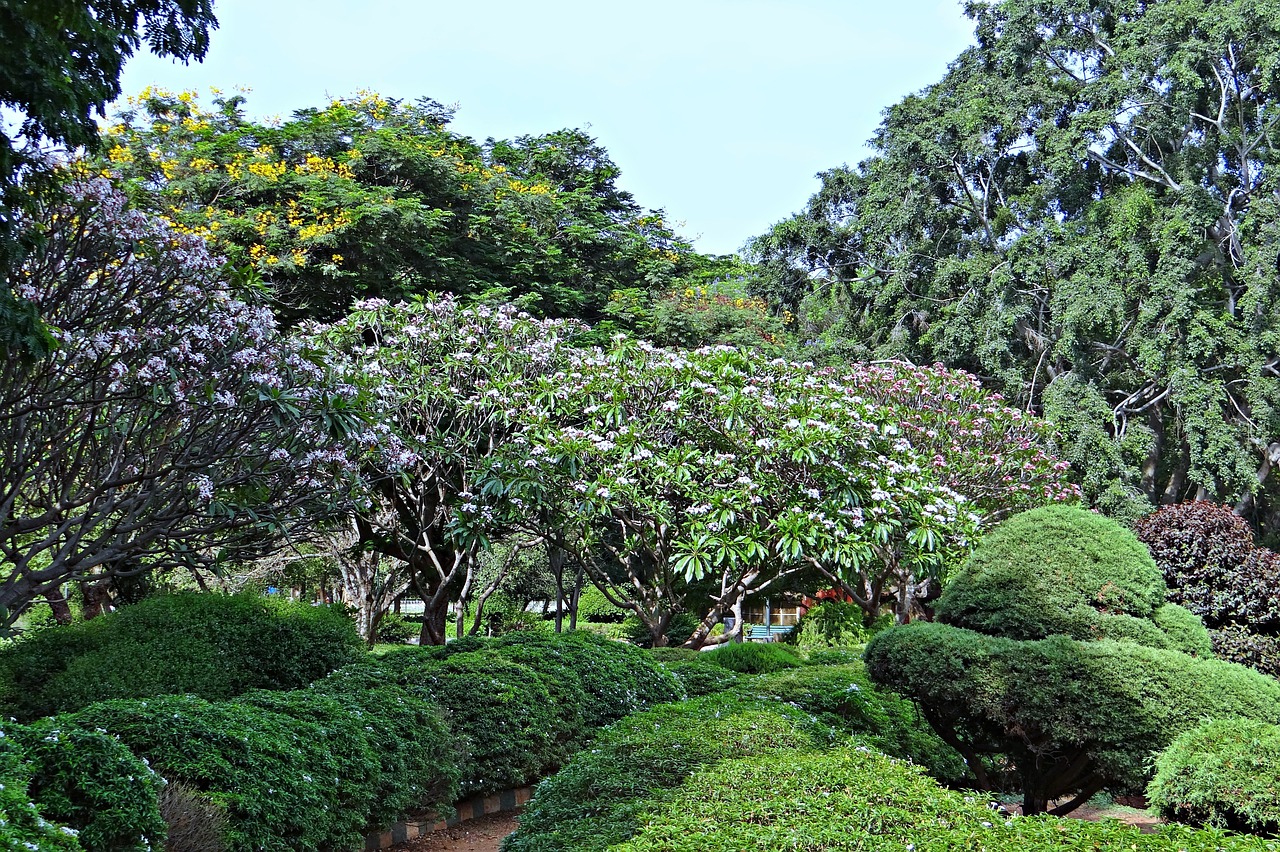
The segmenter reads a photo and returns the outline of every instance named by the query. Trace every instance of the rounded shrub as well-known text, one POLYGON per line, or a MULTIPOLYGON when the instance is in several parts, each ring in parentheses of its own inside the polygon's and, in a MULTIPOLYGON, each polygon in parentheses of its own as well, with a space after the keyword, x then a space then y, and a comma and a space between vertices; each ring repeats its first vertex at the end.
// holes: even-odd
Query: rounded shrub
POLYGON ((1156 760, 1156 773, 1147 791, 1149 803, 1168 819, 1195 825, 1206 825, 1265 835, 1275 835, 1280 829, 1280 728, 1264 722, 1241 719, 1220 719, 1206 722, 1178 736, 1156 760))
POLYGON ((801 666, 803 662, 794 650, 788 646, 777 643, 759 643, 746 642, 728 644, 702 655, 706 661, 733 671, 746 674, 768 673, 801 666))
POLYGON ((612 604, 595 585, 588 585, 581 592, 579 596, 577 614, 578 620, 596 623, 622 623, 631 611, 612 604))
POLYGON ((4 712, 23 720, 79 708, 99 700, 185 693, 212 699, 228 698, 253 688, 297 689, 363 655, 363 646, 350 619, 336 608, 310 606, 247 594, 231 596, 205 593, 184 593, 151 598, 88 622, 38 631, 0 651, 0 686, 4 712))
POLYGON ((1038 639, 1059 633, 1083 640, 1103 638, 1108 630, 1142 630, 1131 623, 1102 625, 1104 615, 1125 616, 1148 620, 1167 597, 1164 578, 1145 547, 1129 531, 1110 519, 1074 506, 1051 505, 1014 515, 987 534, 943 591, 934 608, 939 621, 989 634, 1019 639, 1038 639))
POLYGON ((1208 632, 1201 618, 1178 604, 1167 603, 1157 608, 1152 617, 1152 621, 1168 637, 1169 648, 1198 657, 1209 657, 1213 655, 1211 640, 1208 632))
POLYGON ((837 648, 859 646, 867 641, 869 634, 863 623, 863 611, 855 604, 838 601, 824 601, 809 609, 801 619, 799 625, 792 633, 795 646, 806 649, 837 648))
POLYGON ((125 746, 103 731, 84 728, 64 718, 44 719, 28 726, 15 725, 5 728, 6 740, 27 765, 30 797, 36 802, 43 817, 77 830, 80 846, 87 852, 142 852, 166 836, 166 827, 159 812, 158 798, 165 781, 125 746))
POLYGON ((579 753, 565 767, 538 786, 535 796, 522 813, 518 831, 503 843, 504 852, 595 852, 627 839, 643 827, 637 817, 647 803, 675 788, 699 768, 726 758, 758 754, 775 754, 830 745, 833 733, 802 710, 776 704, 764 706, 725 696, 711 696, 687 702, 663 706, 627 717, 601 733, 590 749, 579 753))
POLYGON ((311 695, 316 704, 310 719, 297 703, 286 714, 239 702, 208 702, 193 696, 165 696, 142 700, 101 702, 52 721, 65 728, 109 733, 160 774, 206 796, 209 804, 225 815, 224 847, 230 852, 353 848, 362 842, 378 770, 370 747, 359 739, 364 729, 323 696, 311 695))
POLYGON ((1236 623, 1263 633, 1280 631, 1280 560, 1271 552, 1255 546, 1252 531, 1247 522, 1228 507, 1204 501, 1196 501, 1165 507, 1135 523, 1135 531, 1161 569, 1170 589, 1170 599, 1202 617, 1207 626, 1214 628, 1236 623))
POLYGON ((716 664, 697 659, 690 660, 665 663, 666 668, 675 675, 689 697, 694 697, 722 692, 732 687, 739 679, 739 674, 716 664))
POLYGON ((625 716, 658 704, 680 700, 684 695, 676 678, 646 651, 626 643, 609 640, 586 631, 573 631, 561 634, 527 632, 505 635, 494 642, 494 652, 501 654, 510 648, 532 649, 547 659, 556 661, 577 673, 588 697, 582 709, 584 722, 589 729, 599 728, 625 716))
POLYGON ((911 760, 925 767, 934 777, 947 782, 959 782, 968 776, 964 761, 956 750, 942 741, 922 717, 916 707, 896 694, 879 690, 870 682, 862 662, 839 666, 811 666, 740 679, 733 692, 745 699, 783 703, 812 713, 823 723, 859 736, 876 749, 892 756, 911 760))
POLYGON ((1042 852, 1046 850, 1131 850, 1141 852, 1260 852, 1264 848, 1254 838, 1241 838, 1179 826, 1162 828, 1152 835, 1113 819, 1100 822, 1046 817, 1001 817, 977 797, 939 787, 918 768, 887 757, 861 745, 832 750, 746 757, 705 766, 690 777, 673 795, 651 800, 635 818, 643 827, 631 840, 610 847, 611 852, 700 852, 707 850, 807 850, 829 852, 880 852, 884 850, 973 850, 977 852, 1042 852))
POLYGON ((29 791, 30 769, 19 757, 18 752, 11 747, 0 751, 0 848, 7 850, 37 850, 51 852, 84 852, 84 848, 78 841, 78 830, 68 826, 60 826, 48 820, 33 801, 29 791))

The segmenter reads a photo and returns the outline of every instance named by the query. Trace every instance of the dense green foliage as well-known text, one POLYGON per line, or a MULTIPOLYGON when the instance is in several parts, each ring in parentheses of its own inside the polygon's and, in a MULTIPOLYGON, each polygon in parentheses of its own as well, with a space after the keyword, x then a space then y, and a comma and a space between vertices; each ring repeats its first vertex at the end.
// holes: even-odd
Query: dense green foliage
POLYGON ((633 715, 604 731, 588 750, 579 753, 565 767, 538 787, 534 798, 522 813, 518 831, 503 843, 504 852, 586 852, 602 850, 635 834, 643 824, 636 818, 644 803, 679 785, 696 769, 729 757, 779 753, 828 745, 832 733, 801 710, 780 705, 760 705, 718 695, 662 707, 633 715))
POLYGON ((727 760, 699 769, 673 794, 646 802, 636 819, 645 826, 631 841, 610 847, 613 852, 704 852, 708 850, 803 850, 807 852, 887 852, 891 850, 965 850, 969 852, 1041 852, 1045 850, 1136 850, 1140 852, 1260 852, 1271 847, 1256 840, 1174 826, 1150 835, 1114 820, 1095 822, 1037 817, 1002 817, 976 797, 941 788, 918 768, 858 746, 813 753, 795 752, 727 760))
POLYGON ((35 849, 63 852, 82 852, 83 848, 77 840, 78 830, 65 826, 60 826, 48 821, 36 807, 28 790, 30 770, 20 759, 16 751, 10 748, 0 751, 0 848, 14 851, 35 849))
POLYGON ((248 594, 232 596, 188 593, 154 597, 91 621, 36 631, 0 651, 0 670, 5 714, 27 719, 78 708, 96 701, 113 698, 139 698, 170 693, 187 693, 211 699, 228 698, 252 688, 296 689, 358 658, 362 647, 348 618, 336 609, 295 604, 248 594))
POLYGON ((864 625, 864 611, 854 604, 840 601, 824 601, 812 607, 804 614, 796 628, 787 638, 788 643, 794 642, 796 646, 807 649, 857 646, 865 643, 869 635, 864 625))
POLYGON ((597 623, 620 623, 628 616, 628 611, 611 603, 595 585, 588 585, 580 594, 578 601, 577 615, 579 620, 597 623))
POLYGON ((1280 99, 1280 11, 1252 0, 1081 3, 1076 0, 1004 0, 965 4, 977 27, 977 42, 951 63, 941 81, 891 106, 872 141, 873 155, 854 168, 832 168, 805 209, 757 240, 753 249, 768 271, 765 291, 800 314, 799 334, 839 357, 908 359, 970 370, 1024 409, 1041 412, 1061 428, 1060 453, 1075 466, 1089 501, 1125 517, 1197 494, 1243 506, 1269 530, 1273 525, 1272 440, 1280 432, 1279 277, 1274 248, 1280 212, 1274 197, 1279 130, 1269 117, 1280 99))
POLYGON ((708 662, 736 672, 748 674, 758 674, 799 667, 803 660, 788 646, 776 643, 765 643, 745 642, 728 644, 706 653, 699 658, 708 662))
POLYGON ((1207 825, 1252 833, 1274 835, 1280 828, 1280 728, 1268 723, 1238 719, 1221 719, 1207 722, 1180 735, 1156 760, 1156 773, 1148 789, 1149 802, 1167 818, 1197 825, 1207 825))
POLYGON ((983 757, 1002 754, 1017 767, 1029 813, 1041 811, 1047 802, 1079 791, 1091 795, 1104 786, 1121 791, 1142 789, 1147 779, 1148 758, 1205 716, 1280 721, 1280 683, 1241 666, 1121 641, 1078 642, 1061 635, 1031 642, 989 636, 942 624, 914 624, 881 633, 870 642, 865 655, 872 680, 920 703, 929 722, 964 754, 978 786, 989 788, 996 779, 984 776, 983 757))
POLYGON ((688 697, 696 697, 725 691, 738 681, 738 676, 735 672, 718 665, 698 659, 666 662, 664 666, 675 675, 688 697))
POLYGON ((30 779, 30 793, 44 816, 73 828, 86 852, 147 852, 151 847, 150 842, 165 836, 165 826, 156 800, 165 780, 129 749, 103 730, 83 727, 65 718, 45 719, 30 726, 8 725, 4 730, 6 747, 26 764, 30 779))
POLYGON ((966 778, 967 770, 960 755, 941 740, 911 703, 895 694, 882 691, 871 683, 861 662, 842 665, 814 665, 738 680, 733 693, 744 698, 767 702, 780 702, 812 713, 823 723, 859 736, 866 744, 890 756, 907 759, 925 768, 933 777, 946 782, 960 782, 966 778))
MULTIPOLYGON (((1082 640, 1111 636, 1139 641, 1144 626, 1133 622, 1138 619, 1149 619, 1165 598, 1166 588, 1158 568, 1140 542, 1116 522, 1076 507, 1048 506, 1015 515, 987 534, 935 604, 935 614, 940 621, 990 634, 1020 639, 1037 639, 1060 633, 1082 640)), ((1147 634, 1159 632, 1148 622, 1147 634)))
POLYGON ((289 324, 305 316, 326 321, 340 317, 355 300, 376 297, 399 300, 443 291, 492 303, 518 301, 544 315, 600 319, 614 289, 661 287, 704 263, 663 221, 662 212, 646 211, 615 184, 620 171, 597 141, 578 129, 481 144, 448 128, 453 111, 427 98, 410 103, 367 93, 299 111, 279 125, 247 120, 241 95, 216 97, 214 110, 204 110, 190 93, 175 94, 149 89, 133 101, 107 136, 105 164, 120 173, 137 201, 170 214, 180 226, 209 237, 236 265, 251 265, 272 284, 276 312, 289 324))
POLYGON ((1239 627, 1227 627, 1209 632, 1213 653, 1221 659, 1248 666, 1270 676, 1280 678, 1280 637, 1259 635, 1239 627))

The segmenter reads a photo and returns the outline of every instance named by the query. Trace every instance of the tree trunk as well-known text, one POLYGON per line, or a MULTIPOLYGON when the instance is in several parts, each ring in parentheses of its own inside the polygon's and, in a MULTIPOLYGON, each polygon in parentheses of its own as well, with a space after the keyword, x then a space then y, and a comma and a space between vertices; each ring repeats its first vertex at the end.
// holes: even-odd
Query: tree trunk
POLYGON ((576 630, 577 626, 578 606, 584 579, 584 570, 580 563, 575 572, 573 585, 570 591, 569 610, 569 616, 570 620, 569 627, 570 630, 576 630))
POLYGON ((45 598, 52 612, 53 617, 56 623, 63 626, 71 624, 73 620, 73 615, 66 596, 56 589, 46 593, 45 598))
POLYGON ((556 600, 555 633, 561 633, 563 629, 565 595, 564 580, 565 552, 559 547, 549 542, 546 544, 548 560, 548 567, 554 579, 556 588, 556 600))

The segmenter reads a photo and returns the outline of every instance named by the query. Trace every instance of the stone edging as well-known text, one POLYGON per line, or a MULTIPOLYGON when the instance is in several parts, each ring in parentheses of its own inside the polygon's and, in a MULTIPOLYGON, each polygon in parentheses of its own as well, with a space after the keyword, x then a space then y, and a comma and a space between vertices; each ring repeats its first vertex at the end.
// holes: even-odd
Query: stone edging
POLYGON ((468 820, 491 814, 513 810, 525 804, 533 797, 533 787, 525 786, 486 796, 479 796, 464 800, 455 806, 456 813, 454 817, 444 820, 433 818, 409 822, 397 822, 384 831, 367 835, 364 847, 365 852, 376 852, 451 827, 468 820))

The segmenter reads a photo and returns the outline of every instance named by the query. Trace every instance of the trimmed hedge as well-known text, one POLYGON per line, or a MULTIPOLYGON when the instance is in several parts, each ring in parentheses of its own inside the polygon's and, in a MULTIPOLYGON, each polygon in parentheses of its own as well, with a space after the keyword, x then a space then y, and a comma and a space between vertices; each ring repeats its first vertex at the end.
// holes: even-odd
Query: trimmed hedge
POLYGON ((40 720, 28 726, 12 725, 5 728, 5 740, 28 766, 31 796, 46 817, 78 830, 79 843, 88 852, 147 852, 167 831, 158 808, 158 796, 165 782, 151 767, 109 734, 94 728, 86 728, 64 717, 40 720))
POLYGON ((871 683, 861 662, 854 664, 831 666, 813 666, 740 679, 733 692, 743 698, 785 703, 813 714, 824 724, 856 734, 880 751, 924 766, 934 777, 947 782, 959 782, 968 776, 962 756, 941 740, 911 703, 892 693, 882 692, 871 683))
POLYGON ((728 669, 710 662, 695 659, 691 660, 667 663, 666 668, 675 675, 682 685, 687 696, 694 697, 724 692, 734 686, 740 678, 738 674, 728 669))
POLYGON ((1007 755, 1018 767, 1028 785, 1050 784, 1060 768, 1065 771, 1075 756, 1087 762, 1075 790, 1096 777, 1112 788, 1135 791, 1146 785, 1148 758, 1202 718, 1232 716, 1280 722, 1280 683, 1239 665, 1126 643, 1073 641, 1063 636, 1027 642, 993 637, 946 625, 919 623, 884 631, 870 642, 865 655, 871 680, 919 702, 934 723, 963 737, 983 751, 1007 755))
POLYGON ((1194 656, 1205 658, 1213 656, 1211 638, 1200 617, 1181 606, 1168 602, 1155 610, 1152 619, 1157 627, 1167 636, 1170 648, 1194 656))
POLYGON ((830 751, 747 757, 706 766, 691 776, 675 794, 651 801, 634 819, 644 826, 632 840, 608 847, 613 852, 736 852, 740 850, 808 850, 812 852, 886 852, 890 850, 964 850, 968 852, 1040 852, 1044 850, 1135 850, 1139 852, 1259 852, 1272 847, 1257 840, 1175 826, 1150 834, 1113 820, 1100 822, 1044 817, 1000 817, 976 797, 941 788, 917 768, 859 746, 830 751))
POLYGON ((726 758, 749 755, 778 755, 794 750, 829 746, 834 733, 802 710, 781 705, 762 706, 726 696, 712 696, 675 705, 664 706, 630 716, 603 732, 589 750, 578 753, 561 771, 539 785, 535 795, 521 815, 519 830, 502 843, 504 852, 584 852, 600 851, 635 834, 644 825, 637 817, 646 805, 679 785, 698 768, 726 758))
POLYGON ((1156 760, 1156 775, 1148 788, 1149 802, 1167 818, 1195 825, 1205 825, 1273 836, 1280 830, 1280 728, 1261 722, 1239 719, 1212 720, 1180 735, 1156 760))
POLYGON ((759 674, 800 667, 804 663, 793 649, 788 646, 776 643, 764 643, 744 642, 728 644, 709 652, 702 654, 700 658, 729 670, 745 674, 759 674))
POLYGON ((185 593, 151 598, 88 622, 38 631, 0 651, 0 712, 24 720, 77 709, 100 700, 186 693, 212 699, 229 698, 254 688, 297 689, 363 656, 363 646, 350 619, 336 608, 314 607, 246 594, 231 596, 202 593, 185 593))
POLYGON ((1067 635, 1077 639, 1120 638, 1141 641, 1144 635, 1158 646, 1167 645, 1167 639, 1157 630, 1122 617, 1148 621, 1167 596, 1164 578, 1145 547, 1128 531, 1114 521, 1077 507, 1054 505, 1023 512, 1002 523, 983 538, 965 564, 944 589, 934 608, 939 621, 984 633, 1018 639, 1038 639, 1053 635, 1067 635))

